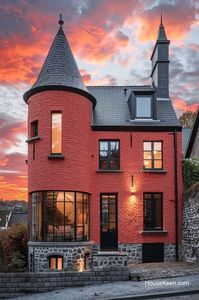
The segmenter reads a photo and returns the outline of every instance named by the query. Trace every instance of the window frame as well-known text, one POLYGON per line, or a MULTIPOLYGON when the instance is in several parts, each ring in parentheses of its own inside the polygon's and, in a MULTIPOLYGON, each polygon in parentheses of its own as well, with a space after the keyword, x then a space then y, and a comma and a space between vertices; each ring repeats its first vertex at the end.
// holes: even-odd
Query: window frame
MULTIPOLYGON (((163 231, 163 193, 161 192, 144 192, 143 195, 143 231, 163 231), (159 200, 161 204, 161 210, 160 212, 161 216, 160 214, 161 220, 161 227, 146 227, 145 220, 145 202, 147 201, 154 200, 152 201, 156 200, 156 201, 158 200, 154 198, 154 195, 158 195, 156 194, 161 195, 161 196, 160 200, 159 200), (148 195, 146 194, 151 194, 151 199, 145 199, 145 195, 148 195)), ((147 213, 146 214, 147 216, 147 213)))
POLYGON ((51 137, 50 152, 52 156, 55 155, 62 155, 63 151, 63 147, 62 149, 63 145, 63 115, 62 111, 58 110, 59 111, 51 111, 51 137), (53 138, 53 130, 52 126, 53 124, 52 122, 53 118, 53 114, 61 114, 61 152, 53 152, 52 146, 53 138))
POLYGON ((31 122, 30 125, 30 138, 35 138, 39 136, 39 124, 38 120, 35 120, 31 122), (38 134, 33 133, 35 132, 35 124, 37 126, 36 129, 37 127, 36 133, 38 134))
POLYGON ((49 268, 50 270, 55 271, 62 271, 63 269, 63 262, 64 260, 62 255, 55 255, 51 254, 53 255, 48 256, 49 268), (51 268, 51 259, 56 259, 56 268, 55 269, 51 268), (61 258, 62 260, 62 269, 60 269, 62 270, 58 269, 58 259, 61 258))
POLYGON ((152 119, 153 117, 153 99, 151 95, 136 95, 135 98, 135 119, 152 119), (149 98, 150 100, 150 116, 145 117, 143 116, 137 116, 137 99, 139 98, 149 98))
POLYGON ((143 143, 143 170, 163 170, 163 141, 161 140, 144 140, 143 143), (161 159, 155 159, 154 156, 154 143, 161 143, 161 159), (146 152, 150 152, 144 149, 144 143, 151 143, 151 159, 145 159, 144 157, 144 153, 146 152), (154 162, 156 161, 161 161, 162 163, 162 167, 160 168, 155 168, 154 166, 154 162), (150 160, 151 162, 152 167, 150 168, 145 167, 144 163, 146 160, 150 160))
POLYGON ((99 166, 99 170, 106 171, 113 171, 117 170, 116 171, 120 170, 120 140, 118 139, 100 139, 99 142, 99 163, 98 161, 99 166), (118 160, 116 160, 118 163, 118 167, 117 169, 111 168, 110 167, 110 161, 111 163, 110 155, 110 143, 113 142, 118 142, 118 148, 119 156, 118 160), (108 165, 109 167, 107 169, 103 168, 100 167, 101 158, 100 156, 100 152, 104 150, 101 150, 100 147, 100 143, 103 142, 108 142, 108 157, 107 162, 108 160, 108 165))

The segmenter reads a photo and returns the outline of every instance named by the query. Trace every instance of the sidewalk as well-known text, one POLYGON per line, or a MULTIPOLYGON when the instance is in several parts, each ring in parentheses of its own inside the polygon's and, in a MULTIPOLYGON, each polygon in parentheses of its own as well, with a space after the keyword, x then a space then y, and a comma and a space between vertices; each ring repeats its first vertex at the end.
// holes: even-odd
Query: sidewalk
POLYGON ((131 280, 145 280, 152 279, 169 278, 181 276, 192 275, 199 274, 199 263, 173 262, 164 262, 162 263, 153 263, 131 264, 130 266, 131 280))
MULTIPOLYGON (((180 291, 182 292, 188 290, 192 291, 197 289, 199 294, 199 275, 192 275, 188 276, 169 278, 161 280, 159 279, 147 281, 136 281, 118 282, 91 286, 87 287, 73 288, 69 288, 55 291, 47 293, 31 295, 26 295, 22 297, 12 298, 18 300, 55 300, 98 300, 123 299, 137 298, 143 295, 150 297, 150 295, 157 295, 157 299, 160 294, 165 292, 168 293, 180 291)), ((139 299, 148 299, 143 297, 139 299)))

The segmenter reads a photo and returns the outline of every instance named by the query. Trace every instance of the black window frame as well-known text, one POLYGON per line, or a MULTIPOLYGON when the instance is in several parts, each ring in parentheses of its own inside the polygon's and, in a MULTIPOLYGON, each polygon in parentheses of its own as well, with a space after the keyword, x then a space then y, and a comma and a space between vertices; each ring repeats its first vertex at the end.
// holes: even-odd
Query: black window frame
POLYGON ((33 205, 35 205, 36 218, 36 222, 34 227, 35 231, 34 233, 33 229, 33 215, 31 221, 31 241, 64 242, 81 242, 90 240, 90 194, 78 191, 68 191, 58 190, 54 191, 50 190, 48 191, 40 191, 34 192, 30 194, 31 200, 31 209, 33 209, 33 205), (52 193, 52 206, 54 210, 56 202, 55 195, 60 192, 64 194, 64 201, 58 201, 59 203, 63 203, 64 207, 64 230, 58 234, 55 232, 56 222, 55 217, 56 217, 55 213, 51 214, 51 222, 52 230, 49 234, 48 230, 48 218, 47 211, 48 207, 47 198, 47 193, 52 193), (66 193, 74 193, 74 204, 73 208, 74 220, 72 224, 74 231, 73 235, 69 238, 66 234, 65 226, 66 226, 65 220, 66 216, 66 207, 68 200, 66 200, 66 193), (77 225, 77 203, 82 203, 82 225, 77 225), (38 218, 38 205, 41 204, 41 219, 38 218), (78 236, 77 231, 82 226, 82 234, 81 238, 78 236), (81 194, 81 200, 77 200, 77 193, 81 194), (41 229, 39 232, 39 225, 41 229), (87 232, 85 229, 87 225, 87 232), (33 194, 34 196, 34 203, 33 200, 33 194), (87 221, 86 218, 86 214, 87 212, 87 221))
MULTIPOLYGON (((144 192, 143 195, 143 231, 163 231, 163 193, 161 192, 144 192), (161 196, 159 200, 161 204, 160 215, 159 217, 161 218, 161 227, 153 226, 148 226, 146 225, 147 219, 147 211, 146 202, 149 201, 157 201, 157 199, 155 199, 154 195, 159 195, 161 196), (146 199, 145 196, 147 195, 151 195, 151 199, 146 199)), ((154 217, 152 220, 152 223, 154 223, 154 217)))
POLYGON ((152 119, 153 117, 153 99, 151 95, 136 95, 135 98, 135 118, 138 119, 152 119), (137 116, 137 99, 139 98, 149 98, 150 100, 150 111, 151 109, 150 114, 151 112, 150 116, 145 117, 143 116, 137 116))
POLYGON ((53 255, 53 254, 49 256, 48 259, 49 265, 49 269, 53 271, 54 270, 55 270, 62 271, 63 269, 63 262, 64 260, 62 255, 53 255), (51 268, 51 259, 56 259, 56 268, 54 269, 51 268), (58 268, 58 258, 61 258, 62 260, 62 269, 60 270, 58 268))
POLYGON ((143 143, 143 169, 146 170, 163 170, 163 141, 161 140, 152 140, 154 141, 148 140, 144 140, 143 143), (161 159, 155 159, 154 156, 154 144, 156 143, 161 143, 161 159), (146 159, 144 158, 144 154, 145 152, 149 152, 149 151, 144 149, 144 143, 151 143, 151 159, 146 159), (154 162, 156 161, 161 161, 162 165, 162 167, 160 168, 155 168, 155 164, 154 162), (146 160, 150 160, 151 162, 151 167, 145 167, 144 163, 146 160))
POLYGON ((102 139, 100 140, 99 141, 99 170, 105 170, 109 171, 116 170, 120 170, 120 140, 118 139, 102 139), (118 149, 119 155, 118 159, 116 159, 118 168, 111 168, 111 156, 110 158, 111 149, 110 144, 111 146, 111 142, 117 142, 118 144, 118 149), (105 150, 101 150, 100 145, 101 142, 107 142, 108 144, 108 158, 107 160, 108 164, 108 168, 102 168, 101 165, 101 161, 104 159, 101 159, 100 154, 101 151, 107 151, 105 150))
POLYGON ((33 138, 38 137, 39 131, 39 125, 38 120, 35 120, 31 122, 30 127, 31 127, 30 130, 30 134, 31 138, 33 138))

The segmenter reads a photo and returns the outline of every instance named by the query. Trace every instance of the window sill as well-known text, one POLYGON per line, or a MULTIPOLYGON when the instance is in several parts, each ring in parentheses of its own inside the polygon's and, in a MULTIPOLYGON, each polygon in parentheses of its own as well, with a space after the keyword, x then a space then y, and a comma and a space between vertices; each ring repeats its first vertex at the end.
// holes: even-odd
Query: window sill
POLYGON ((140 232, 142 235, 167 235, 168 231, 166 230, 144 230, 140 232))
POLYGON ((147 173, 158 173, 163 174, 167 173, 167 170, 161 169, 143 169, 141 170, 140 171, 140 172, 147 173))
POLYGON ((52 155, 48 155, 48 159, 51 160, 61 160, 65 159, 65 156, 62 154, 50 154, 52 155))
POLYGON ((123 173, 123 170, 108 170, 98 169, 97 168, 96 173, 123 173))
POLYGON ((26 140, 26 143, 30 143, 35 142, 41 139, 40 138, 39 136, 35 136, 37 137, 33 137, 31 138, 26 140))

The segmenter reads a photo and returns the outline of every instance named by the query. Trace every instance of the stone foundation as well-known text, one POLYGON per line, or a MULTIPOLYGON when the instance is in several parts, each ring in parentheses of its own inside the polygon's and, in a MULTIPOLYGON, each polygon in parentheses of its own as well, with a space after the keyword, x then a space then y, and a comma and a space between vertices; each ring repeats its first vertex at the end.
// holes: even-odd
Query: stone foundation
POLYGON ((98 270, 106 268, 118 267, 122 267, 123 268, 127 267, 127 255, 123 253, 115 252, 98 252, 98 254, 94 254, 93 257, 93 271, 98 270))
MULTIPOLYGON (((29 271, 34 272, 44 272, 49 271, 49 256, 54 255, 58 255, 63 257, 63 271, 79 271, 95 269, 106 267, 115 266, 125 267, 129 264, 138 263, 142 263, 142 244, 118 244, 118 252, 100 252, 100 245, 92 242, 78 242, 74 243, 58 242, 29 242, 29 271)), ((175 253, 175 244, 164 244, 164 261, 167 262, 176 260, 175 253)), ((179 258, 181 257, 180 250, 179 252, 179 258)), ((179 246, 179 251, 181 248, 179 246)))
POLYGON ((29 242, 29 271, 36 272, 44 272, 49 271, 49 256, 54 255, 58 255, 63 257, 63 271, 82 271, 86 268, 90 269, 92 264, 91 261, 91 256, 92 242, 78 242, 74 243, 54 242, 29 242))

